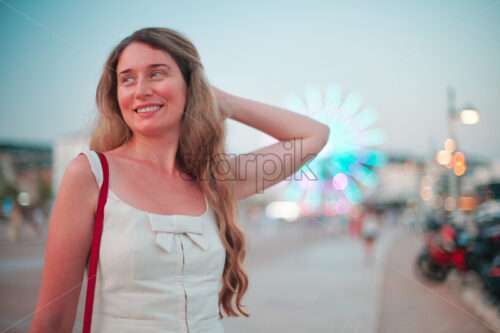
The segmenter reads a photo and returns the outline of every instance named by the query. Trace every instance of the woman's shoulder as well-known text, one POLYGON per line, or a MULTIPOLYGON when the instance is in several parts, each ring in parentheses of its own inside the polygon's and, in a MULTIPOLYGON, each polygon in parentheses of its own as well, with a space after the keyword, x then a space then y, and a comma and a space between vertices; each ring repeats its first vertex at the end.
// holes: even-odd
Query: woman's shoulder
POLYGON ((72 159, 67 166, 66 171, 68 173, 75 176, 83 176, 83 177, 87 176, 87 177, 92 175, 92 173, 90 167, 90 163, 89 159, 85 153, 82 152, 72 159))
POLYGON ((91 162, 86 154, 82 152, 70 161, 65 170, 64 178, 71 181, 71 183, 87 184, 91 184, 96 182, 96 178, 92 170, 91 166, 91 162))

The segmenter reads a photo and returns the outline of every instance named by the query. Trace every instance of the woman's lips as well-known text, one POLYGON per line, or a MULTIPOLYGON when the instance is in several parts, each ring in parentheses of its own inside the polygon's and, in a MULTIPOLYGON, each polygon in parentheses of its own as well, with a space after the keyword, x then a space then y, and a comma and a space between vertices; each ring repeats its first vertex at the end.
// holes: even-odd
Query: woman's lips
POLYGON ((147 118, 152 116, 158 112, 159 111, 163 109, 164 105, 161 106, 161 107, 153 111, 145 112, 140 112, 134 111, 139 117, 143 118, 147 118))

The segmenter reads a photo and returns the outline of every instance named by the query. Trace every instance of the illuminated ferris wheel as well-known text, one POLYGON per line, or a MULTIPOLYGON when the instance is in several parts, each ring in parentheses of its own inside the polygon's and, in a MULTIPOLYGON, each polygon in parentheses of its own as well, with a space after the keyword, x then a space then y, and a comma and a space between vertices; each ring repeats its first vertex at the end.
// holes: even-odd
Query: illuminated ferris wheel
POLYGON ((325 147, 315 158, 300 169, 289 182, 284 195, 287 199, 299 202, 303 216, 323 209, 326 216, 347 214, 352 206, 362 202, 362 187, 375 188, 379 182, 373 168, 383 166, 386 162, 386 157, 384 153, 374 148, 385 141, 385 133, 379 128, 372 128, 377 118, 377 112, 372 108, 361 108, 362 98, 358 93, 352 92, 343 98, 340 88, 329 84, 324 95, 318 87, 308 86, 305 91, 305 102, 301 97, 292 94, 285 97, 285 106, 292 111, 306 115, 329 126, 330 130, 330 137, 325 147))

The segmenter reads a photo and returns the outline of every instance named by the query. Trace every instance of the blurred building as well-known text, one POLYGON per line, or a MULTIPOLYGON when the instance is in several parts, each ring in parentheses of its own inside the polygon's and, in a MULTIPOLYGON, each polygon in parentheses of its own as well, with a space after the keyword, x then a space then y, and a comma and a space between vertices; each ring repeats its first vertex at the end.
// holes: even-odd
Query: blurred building
POLYGON ((54 145, 53 157, 54 161, 53 166, 53 172, 54 176, 52 186, 55 193, 58 189, 63 177, 65 169, 72 159, 78 156, 79 153, 89 149, 90 136, 83 134, 74 134, 67 136, 61 137, 55 140, 54 145))
POLYGON ((21 192, 24 199, 23 203, 31 205, 42 205, 50 201, 52 194, 51 188, 52 180, 52 147, 48 144, 39 144, 24 142, 2 142, 0 145, 0 199, 2 202, 8 197, 15 201, 21 192))
POLYGON ((425 166, 424 161, 420 158, 408 155, 396 154, 387 154, 387 163, 376 171, 378 178, 378 186, 372 190, 366 190, 365 195, 365 201, 379 205, 384 205, 405 206, 409 200, 418 196, 419 186, 425 166))
MULTIPOLYGON (((378 187, 371 189, 362 187, 364 202, 384 206, 406 207, 410 205, 416 208, 427 206, 437 208, 442 207, 448 194, 449 184, 449 169, 437 164, 433 156, 426 159, 425 158, 409 155, 388 153, 387 162, 383 167, 375 169, 378 177, 378 187), (423 188, 430 185, 432 195, 425 197, 426 193, 423 188)), ((55 141, 53 153, 53 187, 54 193, 59 186, 68 163, 81 152, 89 149, 90 136, 83 134, 74 134, 76 135, 61 137, 55 141)), ((489 184, 496 180, 500 183, 500 161, 492 162, 468 158, 467 163, 467 170, 464 175, 460 176, 460 193, 473 193, 478 186, 489 184)), ((242 206, 253 205, 264 207, 268 202, 283 200, 286 183, 280 183, 260 194, 251 197, 243 201, 242 206)), ((250 147, 229 147, 231 153, 244 153, 249 151, 250 147)), ((267 144, 262 142, 257 148, 267 144)))

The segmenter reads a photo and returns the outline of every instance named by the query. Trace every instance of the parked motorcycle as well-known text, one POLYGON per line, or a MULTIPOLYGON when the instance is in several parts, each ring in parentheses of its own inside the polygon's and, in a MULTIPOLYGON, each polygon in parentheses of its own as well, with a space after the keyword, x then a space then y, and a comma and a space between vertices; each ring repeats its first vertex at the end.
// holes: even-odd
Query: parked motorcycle
POLYGON ((475 221, 478 228, 478 233, 475 237, 474 245, 471 250, 471 254, 467 257, 468 261, 468 266, 473 267, 475 271, 479 273, 487 290, 496 296, 500 298, 500 201, 488 201, 479 208, 475 221))
POLYGON ((417 276, 427 282, 441 283, 445 280, 451 270, 455 269, 462 274, 468 271, 474 271, 478 273, 484 283, 485 288, 496 297, 500 297, 500 202, 494 202, 487 207, 479 207, 475 219, 477 234, 472 236, 465 230, 448 221, 438 224, 431 220, 425 239, 425 247, 418 256, 415 264, 417 276))
POLYGON ((425 246, 417 258, 416 265, 418 276, 426 281, 438 283, 443 282, 453 267, 462 272, 467 270, 465 264, 465 247, 467 242, 460 243, 458 234, 462 232, 451 224, 446 223, 441 225, 437 231, 428 231, 425 237, 425 246))

